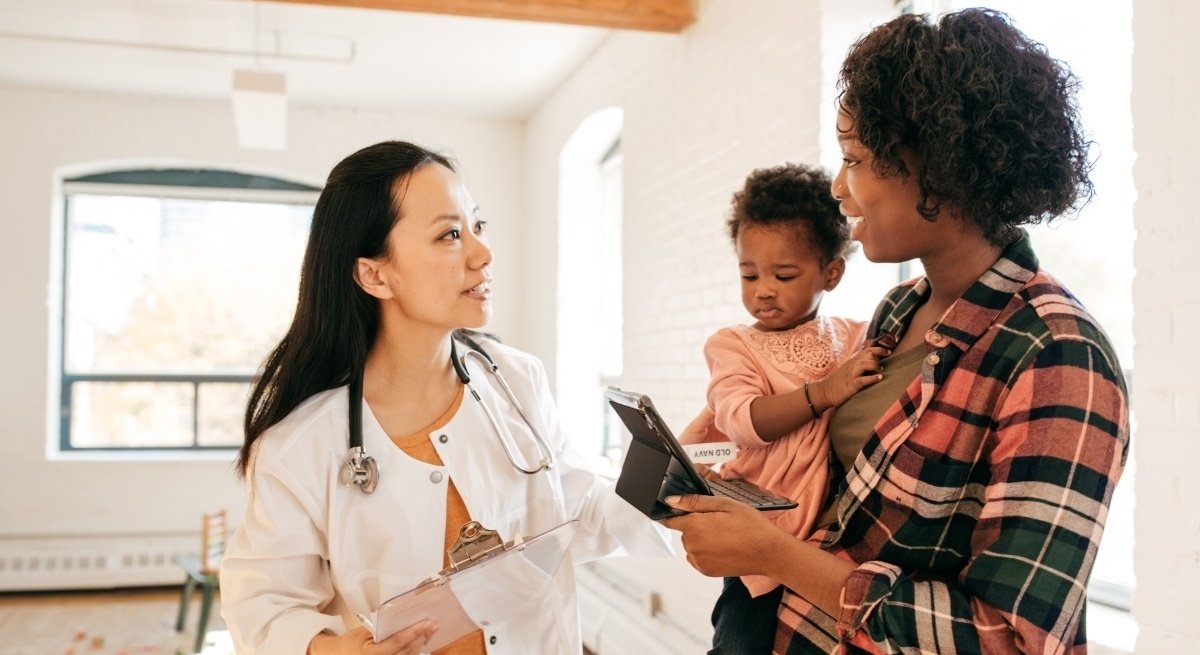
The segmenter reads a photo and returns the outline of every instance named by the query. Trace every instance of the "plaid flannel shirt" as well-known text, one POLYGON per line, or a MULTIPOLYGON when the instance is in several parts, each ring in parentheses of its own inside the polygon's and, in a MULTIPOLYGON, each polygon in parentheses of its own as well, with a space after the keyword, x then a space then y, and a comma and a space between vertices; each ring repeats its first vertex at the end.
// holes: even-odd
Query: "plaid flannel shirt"
MULTIPOLYGON (((835 489, 837 521, 811 537, 820 547, 859 564, 843 588, 841 615, 832 617, 788 591, 780 608, 776 653, 1086 653, 1085 591, 1115 486, 1124 466, 1128 445, 1128 395, 1117 357, 1102 330, 1071 294, 1039 268, 1027 236, 1020 238, 925 334, 926 355, 920 376, 882 416, 850 471, 835 489)), ((895 288, 880 304, 868 334, 902 336, 915 310, 929 294, 928 281, 922 279, 895 288)))

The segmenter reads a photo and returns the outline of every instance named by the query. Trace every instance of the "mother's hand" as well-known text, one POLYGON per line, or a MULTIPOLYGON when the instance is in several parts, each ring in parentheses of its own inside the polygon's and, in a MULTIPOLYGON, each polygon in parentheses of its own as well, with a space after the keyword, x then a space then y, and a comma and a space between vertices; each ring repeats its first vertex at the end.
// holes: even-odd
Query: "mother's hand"
POLYGON ((771 575, 770 571, 778 564, 773 560, 786 550, 783 543, 795 540, 770 522, 762 512, 732 499, 701 495, 667 497, 666 504, 690 513, 661 520, 666 527, 682 532, 681 539, 689 563, 700 572, 709 576, 771 575))
POLYGON ((762 512, 731 499, 699 495, 666 498, 667 505, 692 513, 661 520, 663 524, 682 533, 682 542, 690 564, 704 575, 729 577, 748 575, 763 575, 775 580, 835 617, 840 610, 842 589, 857 565, 851 561, 834 555, 785 532, 767 519, 762 512))

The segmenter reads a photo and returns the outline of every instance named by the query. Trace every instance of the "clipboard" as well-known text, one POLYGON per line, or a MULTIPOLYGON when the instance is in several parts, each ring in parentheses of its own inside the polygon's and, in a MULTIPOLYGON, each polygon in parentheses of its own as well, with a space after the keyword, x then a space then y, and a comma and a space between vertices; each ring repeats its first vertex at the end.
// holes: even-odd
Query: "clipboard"
POLYGON ((472 520, 460 527, 458 540, 448 551, 450 565, 417 586, 383 602, 371 617, 371 630, 376 641, 380 641, 424 619, 431 619, 439 626, 424 649, 432 652, 478 629, 507 622, 532 608, 544 598, 574 535, 579 520, 571 520, 533 537, 503 542, 498 533, 472 520))

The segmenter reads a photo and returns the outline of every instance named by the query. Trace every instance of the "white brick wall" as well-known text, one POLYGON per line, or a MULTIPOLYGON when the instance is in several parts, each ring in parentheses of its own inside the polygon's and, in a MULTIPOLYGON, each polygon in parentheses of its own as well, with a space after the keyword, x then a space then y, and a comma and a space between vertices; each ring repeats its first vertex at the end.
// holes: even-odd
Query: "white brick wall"
MULTIPOLYGON (((570 133, 592 112, 613 105, 624 107, 624 285, 625 307, 624 346, 626 387, 650 393, 671 423, 682 423, 699 408, 707 376, 701 352, 704 339, 718 326, 746 320, 740 304, 735 262, 723 225, 730 197, 751 169, 787 161, 819 161, 820 108, 826 83, 822 80, 820 31, 823 18, 820 3, 758 0, 752 4, 730 0, 701 2, 698 22, 681 36, 616 33, 538 109, 527 125, 527 151, 530 252, 551 252, 558 231, 555 196, 558 154, 570 133)), ((524 346, 542 357, 553 372, 556 359, 553 313, 553 258, 540 262, 527 264, 524 346)), ((868 317, 877 297, 863 298, 856 313, 868 317)), ((893 11, 887 0, 874 1, 877 17, 893 11)))
POLYGON ((1134 615, 1139 625, 1137 654, 1194 653, 1200 643, 1200 624, 1193 618, 1200 603, 1200 480, 1194 471, 1200 458, 1200 342, 1196 337, 1200 315, 1200 288, 1196 284, 1200 228, 1193 209, 1200 175, 1200 137, 1194 127, 1200 112, 1200 48, 1194 34, 1200 23, 1200 5, 1186 0, 1133 0, 1133 68, 1134 180, 1137 187, 1134 298, 1135 370, 1133 388, 1137 467, 1134 615))

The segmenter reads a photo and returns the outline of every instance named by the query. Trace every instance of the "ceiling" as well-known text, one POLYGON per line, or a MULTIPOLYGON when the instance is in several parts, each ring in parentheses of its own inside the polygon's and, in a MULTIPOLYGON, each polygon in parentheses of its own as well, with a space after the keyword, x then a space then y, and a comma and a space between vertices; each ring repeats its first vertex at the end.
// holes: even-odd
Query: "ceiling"
POLYGON ((458 115, 523 118, 612 31, 597 27, 326 6, 231 0, 0 0, 0 83, 192 97, 229 98, 235 68, 285 73, 289 102, 307 105, 397 109, 458 115))

